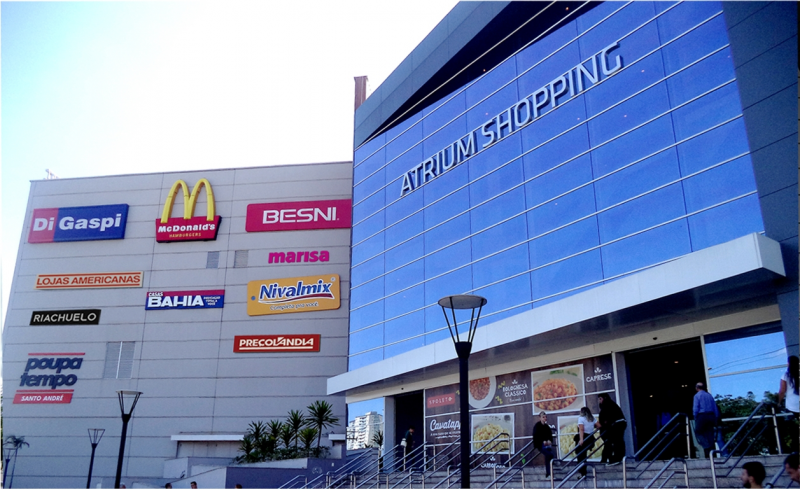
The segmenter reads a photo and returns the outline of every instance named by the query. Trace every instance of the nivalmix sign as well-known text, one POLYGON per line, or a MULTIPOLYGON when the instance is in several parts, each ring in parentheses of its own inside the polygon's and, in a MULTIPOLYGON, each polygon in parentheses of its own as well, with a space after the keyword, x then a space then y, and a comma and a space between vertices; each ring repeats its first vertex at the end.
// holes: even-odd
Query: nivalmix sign
POLYGON ((76 241, 124 239, 128 208, 128 204, 114 204, 110 205, 75 207, 49 208, 38 208, 33 211, 28 240, 29 243, 42 243, 76 241))
POLYGON ((202 290, 198 291, 151 291, 147 293, 146 310, 162 309, 212 308, 222 308, 224 305, 224 290, 202 290))
POLYGON ((614 66, 609 66, 609 53, 620 45, 615 42, 590 58, 559 76, 470 132, 409 170, 403 175, 400 197, 447 171, 468 158, 491 146, 506 135, 538 119, 547 105, 554 109, 559 105, 559 97, 569 95, 562 102, 584 91, 591 85, 599 82, 601 77, 607 77, 622 69, 622 59, 618 54, 614 60, 614 66), (587 68, 586 63, 591 64, 591 69, 587 68))

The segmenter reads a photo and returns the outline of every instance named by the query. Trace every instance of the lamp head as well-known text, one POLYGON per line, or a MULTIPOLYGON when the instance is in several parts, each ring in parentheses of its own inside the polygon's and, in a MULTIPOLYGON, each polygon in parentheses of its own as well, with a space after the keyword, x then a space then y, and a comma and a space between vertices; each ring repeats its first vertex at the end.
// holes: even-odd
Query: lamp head
POLYGON ((472 343, 479 321, 482 307, 488 303, 487 299, 483 297, 475 295, 454 295, 441 298, 437 303, 441 306, 454 344, 459 344, 461 341, 458 329, 455 310, 471 310, 471 317, 469 322, 466 342, 470 344, 472 343), (453 322, 451 326, 447 312, 448 308, 451 311, 453 322), (478 310, 476 315, 475 310, 478 310))
POLYGON ((125 390, 117 391, 120 405, 120 409, 123 416, 127 415, 127 417, 131 415, 140 396, 143 392, 135 391, 125 390))
POLYGON ((88 429, 89 438, 92 445, 97 445, 100 441, 104 433, 104 429, 88 429))

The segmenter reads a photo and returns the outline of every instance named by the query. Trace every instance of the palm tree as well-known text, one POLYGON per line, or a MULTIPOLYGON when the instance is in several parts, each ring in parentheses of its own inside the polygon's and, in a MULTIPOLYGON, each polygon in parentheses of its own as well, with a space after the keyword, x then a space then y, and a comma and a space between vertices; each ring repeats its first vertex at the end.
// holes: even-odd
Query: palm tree
MULTIPOLYGON (((18 450, 23 446, 28 447, 30 446, 29 443, 25 442, 24 437, 17 437, 12 435, 7 437, 2 445, 10 447, 9 448, 14 452, 12 457, 14 461, 12 468, 11 477, 7 488, 12 488, 14 472, 16 464, 18 450)), ((4 476, 4 485, 5 483, 5 474, 4 476)))
POLYGON ((303 444, 306 456, 310 456, 312 451, 312 446, 317 436, 318 430, 312 427, 306 427, 301 430, 299 434, 299 438, 303 444))
POLYGON ((378 430, 373 436, 372 438, 372 442, 374 446, 380 450, 383 447, 384 443, 384 436, 382 431, 378 430))
POLYGON ((301 411, 294 410, 290 410, 286 423, 291 429, 293 436, 295 452, 298 447, 298 439, 300 431, 306 423, 306 419, 301 411))
POLYGON ((285 449, 290 450, 291 448, 291 443, 294 438, 294 434, 291 427, 287 424, 282 424, 281 429, 279 436, 280 440, 283 442, 285 449))
POLYGON ((339 421, 339 419, 333 416, 332 405, 323 400, 318 400, 307 407, 308 412, 307 423, 310 427, 316 428, 318 432, 317 447, 318 449, 320 447, 322 434, 323 429, 336 425, 339 421))

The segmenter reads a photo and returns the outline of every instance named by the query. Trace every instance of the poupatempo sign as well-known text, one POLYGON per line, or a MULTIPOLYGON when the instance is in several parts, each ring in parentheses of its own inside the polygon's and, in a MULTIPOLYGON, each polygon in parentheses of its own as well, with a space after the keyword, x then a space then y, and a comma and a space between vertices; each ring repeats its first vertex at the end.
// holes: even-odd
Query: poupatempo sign
POLYGON ((68 370, 80 370, 85 353, 30 353, 26 364, 24 372, 21 376, 20 387, 40 387, 36 389, 27 389, 17 390, 14 396, 13 404, 62 404, 71 402, 74 389, 59 389, 63 386, 74 386, 78 380, 77 374, 61 372, 68 370), (46 374, 29 374, 36 370, 44 370, 46 374), (43 389, 49 385, 50 389, 43 389))
POLYGON ((156 242, 191 241, 200 241, 215 240, 218 234, 221 217, 215 214, 215 202, 212 188, 208 180, 203 178, 196 183, 190 194, 186 183, 182 180, 176 181, 171 188, 167 197, 161 218, 156 220, 156 242), (199 193, 204 186, 207 194, 207 216, 193 217, 199 193), (179 188, 183 191, 184 211, 182 218, 170 218, 177 192, 179 188))
POLYGON ((248 292, 247 313, 251 316, 339 309, 340 305, 340 297, 339 276, 335 274, 251 281, 248 284, 248 292))

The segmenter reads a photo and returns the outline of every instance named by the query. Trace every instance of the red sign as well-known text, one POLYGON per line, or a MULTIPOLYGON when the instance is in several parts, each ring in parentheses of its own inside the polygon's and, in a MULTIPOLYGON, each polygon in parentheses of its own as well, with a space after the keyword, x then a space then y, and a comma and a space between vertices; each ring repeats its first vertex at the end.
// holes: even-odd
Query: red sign
POLYGON ((427 408, 431 408, 451 405, 455 404, 455 393, 451 393, 447 394, 434 396, 427 398, 427 408))
POLYGON ((73 390, 55 390, 50 389, 46 390, 18 390, 15 394, 13 402, 15 404, 57 404, 70 403, 73 395, 73 390))
POLYGON ((246 232, 253 232, 325 229, 350 228, 352 219, 352 209, 350 200, 329 200, 325 201, 315 201, 251 204, 247 206, 246 223, 246 232))
POLYGON ((35 289, 65 289, 88 288, 137 288, 142 287, 143 276, 143 272, 115 272, 111 273, 89 273, 67 274, 38 274, 36 280, 35 289))
POLYGON ((235 336, 234 341, 234 352, 240 353, 243 352, 320 352, 320 334, 300 334, 298 335, 267 335, 235 336))

